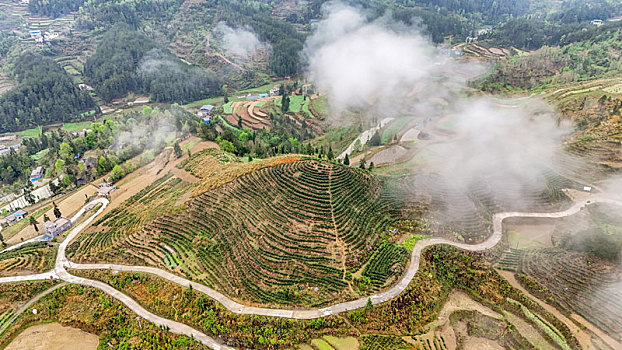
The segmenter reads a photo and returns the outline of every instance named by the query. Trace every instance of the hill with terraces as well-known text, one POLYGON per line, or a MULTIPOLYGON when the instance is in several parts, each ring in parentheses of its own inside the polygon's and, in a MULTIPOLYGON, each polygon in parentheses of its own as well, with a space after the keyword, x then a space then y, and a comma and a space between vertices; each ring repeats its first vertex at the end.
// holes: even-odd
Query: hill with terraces
MULTIPOLYGON (((192 186, 169 174, 163 177, 134 197, 125 208, 111 211, 96 223, 89 234, 85 234, 68 248, 74 259, 85 261, 101 261, 153 266, 170 269, 180 275, 205 284, 233 298, 257 304, 318 306, 349 299, 386 288, 401 275, 409 255, 405 249, 393 242, 400 216, 393 201, 385 194, 383 182, 364 171, 330 162, 309 159, 270 166, 245 174, 232 181, 207 191, 196 190, 202 185, 192 186), (146 207, 169 208, 152 218, 144 212, 146 207), (182 202, 190 188, 195 188, 193 198, 182 202)), ((199 162, 195 157, 185 165, 189 170, 199 162)), ((194 170, 199 178, 206 175, 194 170)))
MULTIPOLYGON (((253 130, 259 130, 265 128, 269 129, 273 127, 275 117, 279 115, 275 108, 281 109, 281 96, 273 96, 271 97, 262 97, 256 100, 231 101, 223 105, 223 114, 222 118, 230 125, 235 126, 240 126, 253 130)), ((299 128, 305 125, 312 129, 314 132, 320 134, 322 131, 321 121, 325 118, 325 113, 321 113, 315 105, 318 99, 317 96, 312 97, 308 97, 304 95, 293 95, 289 97, 290 103, 289 113, 282 116, 299 128)))

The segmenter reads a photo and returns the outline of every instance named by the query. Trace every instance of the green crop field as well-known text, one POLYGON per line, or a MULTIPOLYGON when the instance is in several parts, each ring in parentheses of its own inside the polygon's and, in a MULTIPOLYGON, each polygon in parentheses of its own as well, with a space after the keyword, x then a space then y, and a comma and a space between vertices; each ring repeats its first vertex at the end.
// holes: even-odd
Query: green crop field
POLYGON ((71 132, 78 132, 83 130, 84 129, 89 129, 93 121, 83 121, 85 122, 65 123, 63 125, 63 129, 64 129, 71 132))
POLYGON ((381 139, 381 143, 384 144, 390 142, 396 134, 400 132, 409 123, 415 118, 413 117, 405 117, 392 121, 386 129, 382 132, 381 139))
POLYGON ((233 110, 232 102, 230 102, 228 103, 223 105, 223 114, 232 115, 234 111, 233 110))
MULTIPOLYGON (((309 115, 312 115, 309 109, 309 105, 310 99, 305 97, 304 95, 297 95, 288 97, 290 98, 289 112, 296 113, 300 113, 301 111, 305 112, 309 115)), ((282 98, 277 98, 279 99, 275 99, 275 105, 280 108, 282 104, 282 98)))

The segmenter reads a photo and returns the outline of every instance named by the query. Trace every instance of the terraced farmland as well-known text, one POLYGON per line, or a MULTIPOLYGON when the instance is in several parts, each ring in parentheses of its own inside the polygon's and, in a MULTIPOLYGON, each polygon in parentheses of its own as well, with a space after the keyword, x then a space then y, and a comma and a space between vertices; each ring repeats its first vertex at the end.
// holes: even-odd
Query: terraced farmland
POLYGON ((190 185, 169 173, 161 177, 129 199, 124 205, 116 208, 107 213, 100 219, 94 222, 94 226, 69 245, 67 255, 76 259, 103 258, 114 256, 119 252, 110 250, 121 242, 126 240, 128 235, 140 229, 145 222, 149 222, 156 215, 175 206, 179 197, 189 190, 190 185), (105 227, 100 226, 105 222, 105 227))
POLYGON ((37 242, 35 243, 27 244, 17 249, 0 254, 0 276, 10 276, 29 273, 37 273, 47 271, 53 267, 57 249, 51 246, 46 242, 37 242))
POLYGON ((562 188, 583 188, 578 183, 549 170, 542 170, 541 181, 544 185, 527 183, 522 185, 508 186, 496 186, 495 184, 508 182, 498 178, 493 174, 485 181, 473 184, 467 188, 462 188, 440 175, 428 173, 420 173, 404 178, 391 189, 392 195, 415 206, 422 206, 429 210, 429 216, 440 231, 453 236, 468 243, 475 243, 483 241, 491 233, 491 220, 493 213, 505 211, 523 211, 527 210, 544 211, 555 211, 570 204, 570 199, 563 193, 562 188))
POLYGON ((107 234, 94 234, 98 241, 105 240, 106 244, 87 243, 77 255, 84 256, 97 252, 108 260, 123 261, 164 267, 244 301, 265 304, 276 304, 316 306, 357 296, 350 287, 351 274, 357 271, 375 255, 374 262, 367 270, 377 289, 384 287, 390 276, 399 274, 408 256, 403 248, 381 249, 379 254, 373 254, 398 218, 398 214, 383 194, 383 184, 366 172, 336 164, 310 160, 277 165, 252 172, 213 190, 201 194, 184 204, 183 208, 157 218, 135 232, 126 231, 125 236, 116 233, 127 226, 130 216, 118 213, 104 217, 100 223, 110 228, 107 234))
POLYGON ((242 119, 242 126, 253 130, 257 130, 265 128, 270 128, 271 124, 269 116, 269 104, 266 103, 266 99, 259 101, 241 101, 231 102, 223 106, 224 116, 225 119, 230 125, 237 126, 240 118, 242 119))
POLYGON ((539 283, 550 291, 556 303, 569 313, 577 313, 616 339, 622 338, 622 320, 620 316, 622 312, 622 282, 620 278, 622 270, 619 266, 605 260, 589 256, 584 253, 570 252, 562 249, 552 248, 525 251, 521 264, 521 272, 534 278, 539 283))

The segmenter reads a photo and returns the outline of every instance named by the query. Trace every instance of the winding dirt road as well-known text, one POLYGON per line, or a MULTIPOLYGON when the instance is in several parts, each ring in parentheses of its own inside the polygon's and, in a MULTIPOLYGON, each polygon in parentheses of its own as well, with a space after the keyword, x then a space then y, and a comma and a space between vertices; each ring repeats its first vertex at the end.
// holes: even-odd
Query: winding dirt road
POLYGON ((97 199, 84 206, 72 219, 73 223, 88 210, 98 203, 103 205, 95 213, 73 229, 60 246, 54 270, 43 274, 24 276, 0 278, 0 283, 57 278, 67 282, 84 285, 99 289, 120 301, 141 317, 157 325, 167 326, 172 333, 187 335, 214 349, 233 349, 220 343, 214 339, 188 326, 153 314, 146 310, 131 298, 103 282, 91 280, 71 275, 67 272, 65 268, 82 269, 107 269, 119 271, 138 272, 153 274, 179 285, 192 288, 202 292, 219 302, 232 313, 298 319, 312 319, 346 312, 365 307, 369 299, 374 304, 386 302, 396 297, 405 290, 420 267, 421 252, 427 247, 439 244, 444 244, 470 251, 482 251, 492 248, 500 242, 502 235, 502 223, 505 218, 516 217, 560 218, 578 213, 583 208, 590 204, 597 203, 608 203, 622 206, 622 201, 595 196, 594 198, 586 199, 577 202, 569 208, 563 211, 551 213, 525 212, 512 212, 498 213, 493 216, 493 233, 485 242, 475 245, 459 243, 440 238, 431 238, 418 241, 413 250, 409 267, 397 284, 388 290, 371 296, 318 309, 296 309, 292 310, 254 307, 243 305, 212 289, 202 285, 157 268, 141 266, 130 266, 107 264, 76 264, 69 261, 65 254, 68 244, 105 209, 109 201, 103 198, 97 199))

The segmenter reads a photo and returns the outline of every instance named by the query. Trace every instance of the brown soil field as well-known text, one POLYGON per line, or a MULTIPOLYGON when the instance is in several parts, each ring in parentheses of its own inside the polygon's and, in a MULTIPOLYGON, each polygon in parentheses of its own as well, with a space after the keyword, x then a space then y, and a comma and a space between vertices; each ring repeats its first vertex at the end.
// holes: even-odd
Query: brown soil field
MULTIPOLYGON (((476 311, 484 315, 494 318, 500 318, 501 315, 489 308, 474 300, 468 295, 461 291, 453 290, 446 302, 438 314, 437 320, 430 323, 427 327, 429 331, 422 335, 417 336, 416 339, 409 337, 403 337, 404 340, 416 346, 421 346, 429 340, 431 344, 435 338, 443 338, 448 349, 452 350, 457 348, 456 332, 452 327, 451 322, 449 321, 451 314, 459 310, 463 310, 476 311)), ((500 349, 500 345, 493 341, 486 339, 473 337, 469 337, 469 341, 474 345, 480 345, 483 347, 471 347, 465 346, 464 349, 500 349)))
POLYGON ((377 153, 369 159, 369 162, 373 162, 376 165, 378 165, 397 162, 401 158, 402 158, 408 153, 408 149, 398 145, 396 145, 385 149, 377 153))
POLYGON ((552 350, 556 349, 553 345, 548 342, 540 332, 529 323, 520 317, 508 312, 504 312, 505 316, 509 321, 517 330, 521 335, 529 341, 529 343, 533 345, 535 349, 548 350, 552 350))
POLYGON ((64 327, 58 323, 50 323, 29 327, 17 336, 5 349, 10 350, 93 350, 97 349, 99 342, 99 336, 88 333, 78 329, 68 327, 64 327))
MULTIPOLYGON (((139 192, 159 178, 165 175, 170 171, 176 176, 185 181, 193 183, 198 181, 199 179, 182 169, 175 167, 189 156, 185 152, 179 160, 173 155, 172 148, 165 150, 151 163, 142 167, 127 175, 117 182, 119 189, 115 191, 111 194, 111 202, 102 214, 104 215, 120 205, 128 199, 139 192)), ((216 143, 209 141, 203 141, 195 144, 190 150, 192 154, 194 154, 208 148, 219 148, 216 143)), ((194 140, 196 137, 191 137, 179 143, 183 147, 194 140)))

